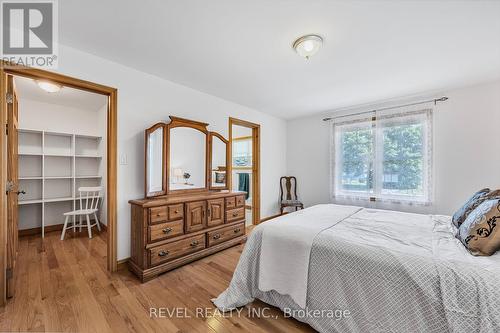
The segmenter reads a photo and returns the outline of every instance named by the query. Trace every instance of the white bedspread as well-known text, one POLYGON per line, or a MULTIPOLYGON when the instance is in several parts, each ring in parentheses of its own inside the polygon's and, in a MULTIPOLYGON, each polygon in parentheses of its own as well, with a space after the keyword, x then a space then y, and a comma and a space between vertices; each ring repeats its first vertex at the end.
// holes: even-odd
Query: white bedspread
POLYGON ((259 225, 262 230, 262 245, 260 262, 259 289, 263 291, 275 290, 283 295, 289 295, 301 307, 306 307, 307 285, 310 254, 314 238, 322 231, 331 227, 359 211, 361 207, 334 205, 318 205, 297 212, 288 216, 284 216, 259 225))
MULTIPOLYGON (((278 307, 321 332, 465 332, 500 332, 500 289, 497 284, 500 273, 500 253, 487 257, 475 257, 469 254, 463 246, 454 236, 456 229, 447 216, 435 216, 369 209, 363 209, 319 233, 314 239, 309 259, 306 306, 300 306, 290 297, 274 290, 262 291, 259 287, 261 271, 260 260, 274 250, 263 248, 263 228, 257 227, 251 233, 229 286, 213 303, 221 310, 226 311, 245 305, 256 298, 278 307), (316 310, 349 310, 350 316, 341 319, 324 316, 303 316, 303 309, 307 310, 306 314, 316 310)), ((293 213, 282 218, 290 219, 300 215, 305 226, 314 210, 305 210, 302 214, 293 213)), ((337 206, 332 205, 325 208, 335 210, 337 206)), ((283 259, 288 253, 279 253, 283 259)))

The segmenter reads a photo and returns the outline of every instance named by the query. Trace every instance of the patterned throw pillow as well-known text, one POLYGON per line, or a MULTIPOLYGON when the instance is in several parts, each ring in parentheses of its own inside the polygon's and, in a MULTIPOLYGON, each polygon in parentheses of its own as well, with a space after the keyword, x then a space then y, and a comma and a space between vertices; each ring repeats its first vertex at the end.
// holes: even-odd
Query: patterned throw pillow
POLYGON ((468 215, 467 219, 462 223, 457 234, 457 238, 461 241, 471 254, 479 256, 489 256, 495 253, 500 247, 500 198, 486 200, 482 203, 468 215))
POLYGON ((490 192, 490 188, 485 188, 473 194, 461 208, 455 212, 452 218, 452 223, 458 228, 465 220, 470 213, 483 202, 482 198, 486 196, 490 192))

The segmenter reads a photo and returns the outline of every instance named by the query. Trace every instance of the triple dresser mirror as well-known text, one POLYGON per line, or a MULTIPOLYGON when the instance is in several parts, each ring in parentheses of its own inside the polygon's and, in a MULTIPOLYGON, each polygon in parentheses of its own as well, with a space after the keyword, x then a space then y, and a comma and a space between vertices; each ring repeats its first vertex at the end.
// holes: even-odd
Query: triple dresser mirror
POLYGON ((170 123, 157 123, 145 131, 146 154, 145 163, 145 194, 147 198, 169 194, 210 190, 228 190, 226 175, 229 151, 228 141, 218 133, 208 131, 206 123, 170 116, 170 123))

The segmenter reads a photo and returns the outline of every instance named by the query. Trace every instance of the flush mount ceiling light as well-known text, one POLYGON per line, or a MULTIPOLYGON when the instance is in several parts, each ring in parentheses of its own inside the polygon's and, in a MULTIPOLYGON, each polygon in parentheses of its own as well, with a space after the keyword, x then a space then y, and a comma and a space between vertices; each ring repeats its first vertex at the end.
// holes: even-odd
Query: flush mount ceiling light
POLYGON ((307 59, 317 53, 321 47, 323 43, 323 38, 318 35, 310 34, 312 35, 306 35, 299 38, 294 41, 292 47, 296 50, 297 54, 307 59))
POLYGON ((62 88, 62 86, 58 84, 46 81, 42 81, 38 80, 36 82, 39 87, 45 91, 49 93, 54 93, 59 92, 62 88))

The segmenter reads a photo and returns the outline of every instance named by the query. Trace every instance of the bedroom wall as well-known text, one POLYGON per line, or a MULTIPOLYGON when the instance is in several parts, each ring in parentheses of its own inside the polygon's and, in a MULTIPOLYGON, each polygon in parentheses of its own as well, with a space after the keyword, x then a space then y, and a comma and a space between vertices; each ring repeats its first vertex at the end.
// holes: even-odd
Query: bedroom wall
MULTIPOLYGON (((408 211, 450 215, 476 190, 483 187, 500 188, 500 155, 497 148, 500 144, 499 126, 500 122, 500 81, 446 91, 442 93, 449 97, 448 101, 437 105, 434 109, 434 177, 435 199, 432 207, 415 207, 398 205, 384 206, 378 204, 378 208, 390 208, 408 211)), ((287 124, 287 174, 297 176, 299 182, 298 191, 306 206, 330 202, 329 175, 329 124, 321 120, 331 112, 319 115, 291 120, 287 124)))
POLYGON ((279 211, 277 202, 279 191, 276 180, 286 172, 286 122, 282 120, 257 111, 172 82, 72 48, 61 45, 59 51, 59 68, 56 72, 118 88, 118 224, 117 228, 118 248, 118 260, 126 258, 130 256, 130 208, 127 200, 142 198, 144 193, 144 130, 155 122, 167 120, 169 114, 209 123, 209 129, 220 133, 227 138, 228 132, 228 117, 230 116, 261 124, 261 217, 274 215, 279 211))
POLYGON ((76 131, 80 134, 91 135, 103 135, 102 129, 97 126, 99 119, 98 117, 99 113, 97 110, 89 110, 61 105, 42 102, 33 100, 20 96, 19 101, 19 127, 21 128, 52 131, 56 132, 71 133, 76 131), (77 123, 74 119, 78 119, 77 123))

